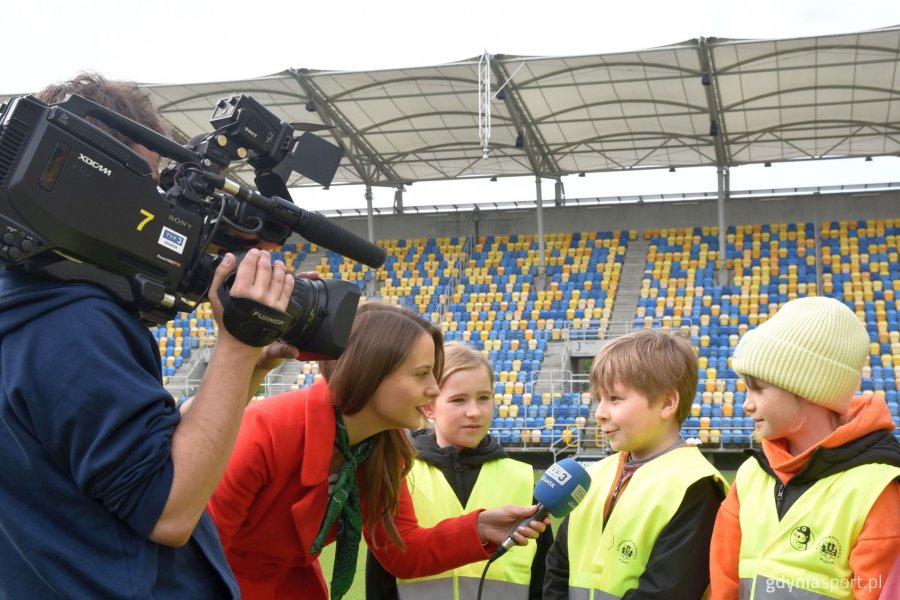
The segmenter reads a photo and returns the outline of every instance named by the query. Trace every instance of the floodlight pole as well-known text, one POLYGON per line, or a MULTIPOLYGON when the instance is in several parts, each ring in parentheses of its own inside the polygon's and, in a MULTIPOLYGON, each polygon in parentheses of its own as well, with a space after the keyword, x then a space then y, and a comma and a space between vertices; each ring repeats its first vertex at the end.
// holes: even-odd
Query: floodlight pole
POLYGON ((366 186, 365 197, 367 205, 367 217, 368 239, 371 243, 375 243, 374 226, 373 201, 373 197, 371 185, 367 184, 366 186))
POLYGON ((538 285, 536 286, 538 290, 544 290, 546 286, 546 267, 543 212, 541 177, 537 175, 535 179, 536 185, 536 209, 539 247, 539 262, 538 285))

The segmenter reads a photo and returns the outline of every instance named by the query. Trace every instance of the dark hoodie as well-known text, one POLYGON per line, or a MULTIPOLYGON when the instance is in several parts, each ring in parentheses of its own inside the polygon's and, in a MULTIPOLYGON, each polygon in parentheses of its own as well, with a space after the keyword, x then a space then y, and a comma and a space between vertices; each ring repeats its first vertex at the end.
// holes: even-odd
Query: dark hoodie
POLYGON ((170 449, 172 435, 181 418, 172 398, 162 385, 159 350, 148 329, 114 302, 103 290, 90 285, 52 282, 22 274, 0 271, 0 566, 0 596, 12 598, 224 598, 239 596, 211 520, 205 514, 187 545, 176 549, 152 543, 148 538, 166 503, 174 474, 170 449))
MULTIPOLYGON (((448 483, 456 495, 461 505, 465 506, 480 474, 482 465, 490 461, 509 457, 503 448, 488 434, 476 448, 457 450, 454 446, 441 447, 437 443, 435 433, 425 430, 420 430, 412 433, 412 441, 418 453, 417 458, 441 470, 448 483)), ((366 572, 366 600, 385 600, 398 598, 396 579, 385 570, 369 550, 367 557, 366 572)), ((532 563, 531 580, 529 591, 529 599, 539 600, 542 596, 542 586, 546 553, 552 543, 552 533, 549 527, 537 538, 537 552, 532 563)))

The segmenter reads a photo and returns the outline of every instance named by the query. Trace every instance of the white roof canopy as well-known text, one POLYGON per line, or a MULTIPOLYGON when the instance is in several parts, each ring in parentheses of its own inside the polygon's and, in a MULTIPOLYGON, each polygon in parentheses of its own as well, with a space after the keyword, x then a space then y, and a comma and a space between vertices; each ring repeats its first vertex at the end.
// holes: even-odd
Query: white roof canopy
MULTIPOLYGON (((236 92, 248 93, 286 122, 307 122, 331 127, 317 134, 341 145, 347 151, 334 182, 391 187, 418 181, 532 175, 551 178, 572 173, 697 166, 724 166, 793 160, 900 154, 900 27, 858 33, 783 40, 736 40, 701 38, 666 47, 616 54, 551 58, 492 55, 489 60, 491 131, 486 159, 479 135, 479 57, 446 65, 367 72, 335 72, 295 69, 252 80, 180 85, 146 85, 163 114, 173 125, 179 142, 211 130, 208 120, 218 99, 236 92)), ((253 174, 247 165, 234 163, 232 175, 251 183, 253 174)), ((291 188, 314 184, 296 174, 287 182, 291 188)))

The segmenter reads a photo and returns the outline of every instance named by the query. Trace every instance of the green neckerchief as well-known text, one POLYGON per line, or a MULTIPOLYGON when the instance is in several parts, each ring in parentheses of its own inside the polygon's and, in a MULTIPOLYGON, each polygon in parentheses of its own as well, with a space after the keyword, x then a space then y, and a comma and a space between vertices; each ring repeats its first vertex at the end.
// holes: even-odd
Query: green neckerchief
POLYGON ((371 452, 372 440, 368 439, 353 448, 350 447, 348 435, 339 408, 335 406, 336 426, 335 445, 344 456, 338 475, 338 479, 330 493, 325 518, 310 550, 311 555, 320 552, 328 532, 337 519, 337 541, 331 583, 331 597, 335 600, 342 598, 350 588, 355 574, 358 552, 362 530, 362 522, 359 491, 357 485, 356 472, 358 464, 366 460, 371 452))

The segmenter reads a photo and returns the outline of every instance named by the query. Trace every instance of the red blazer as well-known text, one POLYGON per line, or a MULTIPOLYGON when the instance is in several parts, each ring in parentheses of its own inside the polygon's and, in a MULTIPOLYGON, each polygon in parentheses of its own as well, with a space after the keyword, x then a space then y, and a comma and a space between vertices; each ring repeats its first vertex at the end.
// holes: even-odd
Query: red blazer
MULTIPOLYGON (((329 390, 323 381, 309 388, 277 395, 247 407, 231 460, 208 508, 217 526, 227 557, 246 600, 303 598, 328 599, 326 584, 316 554, 308 553, 324 519, 328 496, 328 470, 334 444, 335 420, 329 390)), ((367 542, 386 569, 401 578, 420 577, 439 573, 468 563, 487 559, 493 547, 483 548, 476 530, 477 512, 444 521, 429 529, 419 527, 408 490, 404 481, 396 523, 407 546, 405 554, 387 542, 387 534, 379 528, 374 537, 381 544, 372 544, 372 532, 364 531, 367 542)), ((327 537, 327 543, 332 543, 336 537, 334 526, 327 537)))

